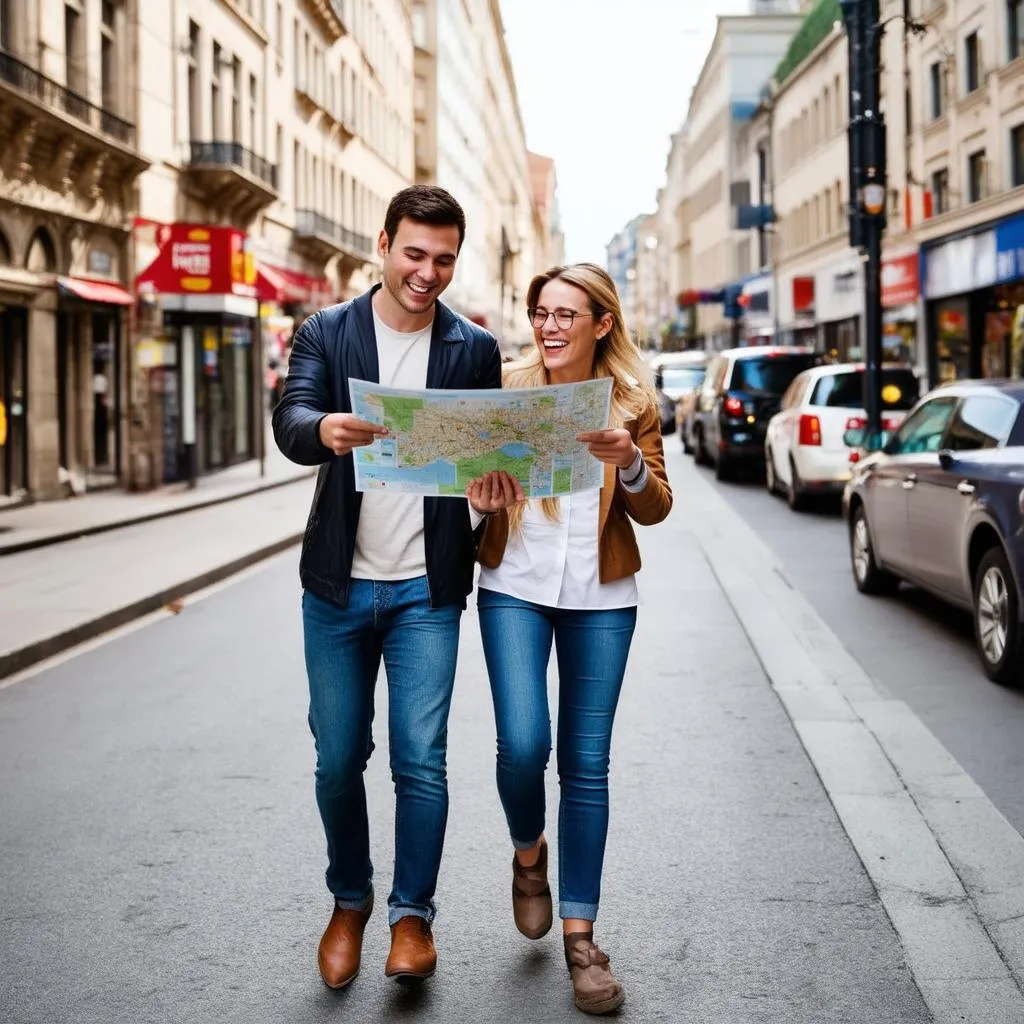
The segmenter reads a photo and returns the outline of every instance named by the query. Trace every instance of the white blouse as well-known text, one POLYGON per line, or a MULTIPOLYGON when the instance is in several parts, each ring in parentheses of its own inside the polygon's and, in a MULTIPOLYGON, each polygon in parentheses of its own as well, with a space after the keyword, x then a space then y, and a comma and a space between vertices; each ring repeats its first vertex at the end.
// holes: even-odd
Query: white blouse
MULTIPOLYGON (((481 567, 479 587, 545 606, 568 610, 594 610, 633 607, 640 603, 635 574, 603 585, 599 580, 598 537, 600 489, 593 489, 561 497, 559 518, 555 522, 545 517, 539 501, 527 502, 519 529, 510 532, 502 560, 497 568, 481 567)), ((629 491, 641 491, 649 478, 645 465, 641 474, 629 491)), ((636 470, 619 471, 619 482, 634 475, 636 470)))

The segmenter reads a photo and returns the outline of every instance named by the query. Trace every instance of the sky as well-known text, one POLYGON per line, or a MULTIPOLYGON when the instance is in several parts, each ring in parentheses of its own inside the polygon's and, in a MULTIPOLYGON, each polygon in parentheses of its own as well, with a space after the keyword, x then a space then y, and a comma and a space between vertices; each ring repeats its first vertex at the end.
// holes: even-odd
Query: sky
POLYGON ((559 198, 568 262, 588 260, 605 264, 607 242, 637 214, 655 212, 657 190, 663 183, 670 136, 685 120, 689 97, 714 35, 717 15, 747 12, 750 0, 500 0, 528 149, 555 158, 559 198))

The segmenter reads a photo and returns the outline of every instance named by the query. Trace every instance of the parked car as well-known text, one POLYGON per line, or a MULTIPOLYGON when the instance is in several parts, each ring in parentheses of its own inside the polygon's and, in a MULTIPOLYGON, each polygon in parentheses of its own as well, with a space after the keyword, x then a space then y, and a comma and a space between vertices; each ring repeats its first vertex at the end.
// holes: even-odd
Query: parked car
POLYGON ((685 351, 673 353, 665 353, 655 357, 651 362, 658 398, 662 434, 672 434, 677 428, 676 406, 679 399, 699 388, 703 380, 708 358, 704 351, 685 351))
MULTIPOLYGON (((1021 528, 1024 503, 1024 382, 965 381, 943 386, 930 392, 913 408, 882 449, 855 462, 843 498, 854 581, 861 593, 894 593, 903 579, 972 612, 977 646, 985 672, 991 679, 1006 683, 1019 681, 1023 665, 1021 581, 1024 577, 1024 536, 1021 528)), ((858 430, 849 431, 848 443, 856 444, 858 430)))
MULTIPOLYGON (((850 450, 845 441, 846 431, 866 426, 866 414, 863 407, 864 364, 830 364, 805 370, 796 377, 782 397, 780 411, 769 420, 765 443, 766 485, 770 493, 783 493, 794 510, 803 507, 810 496, 816 494, 841 493, 851 473, 850 450)), ((919 383, 912 369, 886 365, 882 370, 881 392, 884 429, 893 432, 919 397, 919 383)))
POLYGON ((781 397, 798 373, 822 362, 822 357, 811 347, 752 346, 727 350, 716 355, 709 364, 694 412, 691 433, 695 457, 699 463, 714 465, 717 479, 728 479, 739 463, 763 459, 764 442, 768 421, 778 411, 781 397))

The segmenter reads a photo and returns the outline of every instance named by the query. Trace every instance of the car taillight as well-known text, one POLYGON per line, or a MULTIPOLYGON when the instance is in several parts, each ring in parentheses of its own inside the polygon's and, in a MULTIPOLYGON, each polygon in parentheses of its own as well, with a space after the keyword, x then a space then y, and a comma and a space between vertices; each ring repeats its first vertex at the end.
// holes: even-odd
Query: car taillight
POLYGON ((859 462, 861 458, 860 452, 856 449, 852 449, 849 454, 848 460, 850 464, 855 464, 859 462))
POLYGON ((853 430, 865 428, 867 425, 867 419, 860 417, 851 417, 847 419, 844 430, 853 430))
POLYGON ((817 416, 810 414, 802 414, 799 423, 799 438, 798 443, 802 446, 821 446, 821 432, 820 421, 817 416))
POLYGON ((727 415, 737 417, 743 416, 744 410, 743 402, 740 399, 730 396, 725 399, 724 404, 724 410, 727 415))
POLYGON ((900 427, 901 420, 899 419, 886 418, 882 420, 882 429, 889 432, 894 432, 900 427))

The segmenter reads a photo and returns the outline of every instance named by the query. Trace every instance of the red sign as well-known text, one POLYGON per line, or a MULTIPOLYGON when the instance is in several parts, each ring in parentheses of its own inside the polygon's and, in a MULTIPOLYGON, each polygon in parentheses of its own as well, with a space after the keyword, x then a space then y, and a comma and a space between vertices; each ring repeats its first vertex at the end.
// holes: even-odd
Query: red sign
POLYGON ((792 297, 794 314, 813 315, 815 307, 815 277, 799 276, 792 279, 792 297))
POLYGON ((905 305, 916 302, 919 296, 919 257, 917 251, 897 257, 883 259, 881 270, 881 305, 887 308, 905 305))
POLYGON ((161 227, 158 232, 159 253, 150 266, 136 279, 137 291, 153 291, 164 294, 231 295, 251 298, 256 296, 256 273, 255 260, 247 236, 239 230, 229 227, 177 223, 161 227))

